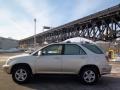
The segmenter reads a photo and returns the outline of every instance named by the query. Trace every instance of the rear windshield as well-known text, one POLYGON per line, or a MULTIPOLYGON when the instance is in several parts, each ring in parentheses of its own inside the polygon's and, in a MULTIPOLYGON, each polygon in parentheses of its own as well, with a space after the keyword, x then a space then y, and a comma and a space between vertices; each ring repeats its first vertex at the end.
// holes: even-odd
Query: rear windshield
POLYGON ((97 54, 103 54, 102 50, 95 45, 93 44, 82 44, 82 46, 97 54))

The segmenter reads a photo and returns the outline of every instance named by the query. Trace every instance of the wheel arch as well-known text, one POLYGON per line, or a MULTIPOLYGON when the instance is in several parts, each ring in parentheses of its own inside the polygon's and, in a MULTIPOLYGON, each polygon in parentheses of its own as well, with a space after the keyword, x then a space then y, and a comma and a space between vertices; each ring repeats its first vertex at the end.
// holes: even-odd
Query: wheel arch
POLYGON ((81 67, 78 74, 79 74, 86 68, 92 68, 96 69, 100 77, 100 71, 97 65, 91 64, 87 64, 89 65, 85 65, 81 67))
POLYGON ((16 63, 18 64, 14 64, 11 69, 10 74, 14 71, 14 69, 20 66, 21 67, 22 66, 23 67, 27 67, 30 71, 32 75, 33 71, 30 65, 26 63, 16 63))

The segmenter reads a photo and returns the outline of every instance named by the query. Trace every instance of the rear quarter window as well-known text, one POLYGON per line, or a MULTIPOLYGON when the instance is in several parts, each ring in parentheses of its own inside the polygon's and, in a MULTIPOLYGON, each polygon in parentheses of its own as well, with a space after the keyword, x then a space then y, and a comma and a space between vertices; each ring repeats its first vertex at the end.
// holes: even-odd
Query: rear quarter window
POLYGON ((97 48, 99 47, 93 44, 83 44, 81 45, 94 53, 99 54, 103 54, 103 51, 99 48, 97 48))

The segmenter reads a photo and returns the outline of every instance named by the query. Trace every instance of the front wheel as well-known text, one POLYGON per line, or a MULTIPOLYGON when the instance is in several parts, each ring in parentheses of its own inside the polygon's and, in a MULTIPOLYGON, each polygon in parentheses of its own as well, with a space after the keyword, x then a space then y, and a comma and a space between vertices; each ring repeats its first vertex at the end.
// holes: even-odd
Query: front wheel
POLYGON ((27 82, 30 78, 31 74, 29 69, 25 67, 18 67, 14 69, 12 73, 12 77, 15 82, 19 84, 21 84, 27 82))
POLYGON ((96 69, 92 68, 85 68, 81 71, 80 76, 81 82, 84 84, 94 84, 98 81, 99 75, 96 69))

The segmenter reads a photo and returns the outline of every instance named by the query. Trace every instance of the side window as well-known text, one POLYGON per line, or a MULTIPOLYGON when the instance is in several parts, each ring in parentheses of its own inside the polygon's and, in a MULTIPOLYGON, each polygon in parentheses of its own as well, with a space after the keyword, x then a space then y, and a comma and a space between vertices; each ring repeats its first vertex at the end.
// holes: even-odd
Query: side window
POLYGON ((80 46, 80 55, 86 55, 86 53, 80 46))
POLYGON ((82 44, 82 46, 83 46, 89 50, 97 54, 103 54, 102 50, 95 45, 93 44, 82 44))
POLYGON ((54 45, 51 45, 47 47, 45 47, 42 51, 42 55, 61 55, 62 51, 62 45, 56 45, 58 44, 54 45))
POLYGON ((86 54, 80 46, 72 44, 69 44, 65 45, 65 47, 64 54, 67 55, 85 55, 86 54))

